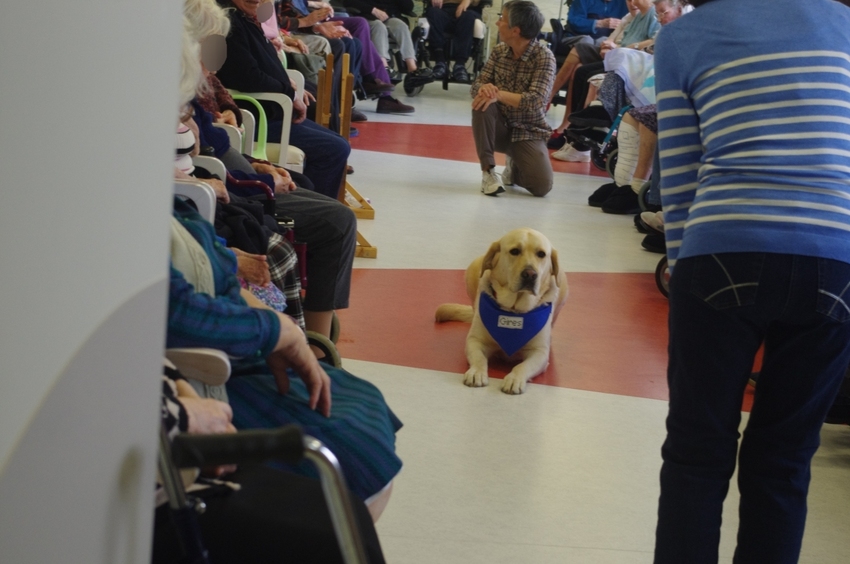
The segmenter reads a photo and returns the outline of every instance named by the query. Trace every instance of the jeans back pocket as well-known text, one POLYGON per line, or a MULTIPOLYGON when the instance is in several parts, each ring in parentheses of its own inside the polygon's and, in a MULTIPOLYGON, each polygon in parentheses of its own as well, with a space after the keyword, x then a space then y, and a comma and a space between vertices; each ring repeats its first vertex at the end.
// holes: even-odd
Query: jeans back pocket
POLYGON ((818 262, 818 292, 817 311, 841 323, 847 322, 850 317, 850 264, 830 259, 820 258, 818 262))
POLYGON ((756 300, 765 257, 765 253, 723 253, 695 257, 693 275, 691 282, 691 292, 717 310, 753 305, 756 300))

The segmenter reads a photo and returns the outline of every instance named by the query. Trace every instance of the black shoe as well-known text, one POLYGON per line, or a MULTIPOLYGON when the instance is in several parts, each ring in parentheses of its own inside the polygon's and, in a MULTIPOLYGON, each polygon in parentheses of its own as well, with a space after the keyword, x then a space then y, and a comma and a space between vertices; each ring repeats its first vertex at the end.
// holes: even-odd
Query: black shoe
POLYGON ((435 62, 432 71, 432 75, 435 80, 442 80, 447 74, 447 67, 446 63, 442 61, 435 62))
POLYGON ((406 92, 433 82, 435 79, 432 70, 428 68, 423 68, 407 73, 404 78, 404 87, 406 92))
POLYGON ((569 121, 571 125, 593 128, 593 127, 608 128, 614 123, 607 111, 600 105, 592 105, 569 115, 569 121))
POLYGON ((455 64, 452 71, 452 81, 460 83, 467 84, 471 83, 470 78, 465 66, 461 64, 455 64))
POLYGON ((397 70, 393 69, 387 67, 386 69, 391 83, 394 85, 399 83, 403 81, 403 76, 397 70))
POLYGON ((644 234, 648 234, 650 232, 644 222, 642 221, 640 212, 634 215, 634 221, 635 227, 639 233, 644 234))
POLYGON ((350 122, 364 122, 368 121, 367 116, 362 112, 356 109, 352 108, 350 122))
POLYGON ((612 182, 600 186, 588 199, 588 204, 593 207, 601 207, 617 187, 616 183, 612 182))
POLYGON ((618 186, 611 194, 608 199, 604 201, 601 207, 604 213, 615 214, 634 214, 640 211, 637 194, 632 189, 630 185, 618 186))
POLYGON ((379 79, 373 79, 368 81, 366 80, 363 81, 363 88, 367 95, 373 95, 390 92, 394 90, 394 85, 383 81, 379 79))
POLYGON ((649 234, 642 240, 641 246, 648 251, 661 254, 666 254, 666 244, 664 235, 658 234, 649 234))
POLYGON ((559 133, 553 131, 553 132, 550 138, 547 142, 547 149, 557 150, 561 148, 565 145, 566 141, 566 136, 563 132, 559 133))
POLYGON ((394 98, 387 96, 383 96, 378 99, 378 101, 376 109, 377 113, 388 114, 410 114, 415 112, 415 108, 412 106, 406 105, 394 98))

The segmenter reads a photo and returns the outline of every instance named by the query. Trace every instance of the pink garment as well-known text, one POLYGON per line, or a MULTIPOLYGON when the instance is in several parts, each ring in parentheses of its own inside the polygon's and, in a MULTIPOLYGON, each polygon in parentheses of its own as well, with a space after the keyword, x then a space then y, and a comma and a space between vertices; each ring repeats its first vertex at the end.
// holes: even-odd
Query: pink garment
POLYGON ((271 40, 278 38, 280 33, 277 22, 277 15, 272 3, 272 16, 263 22, 261 22, 261 27, 266 38, 271 40))

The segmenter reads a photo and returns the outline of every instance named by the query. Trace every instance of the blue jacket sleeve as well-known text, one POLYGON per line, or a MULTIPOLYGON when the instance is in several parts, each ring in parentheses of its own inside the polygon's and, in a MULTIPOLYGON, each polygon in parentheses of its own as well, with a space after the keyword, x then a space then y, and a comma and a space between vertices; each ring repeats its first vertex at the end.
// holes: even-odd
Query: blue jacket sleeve
POLYGON ((239 299, 237 303, 225 297, 214 297, 197 291, 172 264, 170 271, 170 280, 167 337, 167 347, 207 347, 219 349, 231 356, 264 358, 272 352, 280 334, 280 325, 276 314, 272 311, 252 308, 239 299))

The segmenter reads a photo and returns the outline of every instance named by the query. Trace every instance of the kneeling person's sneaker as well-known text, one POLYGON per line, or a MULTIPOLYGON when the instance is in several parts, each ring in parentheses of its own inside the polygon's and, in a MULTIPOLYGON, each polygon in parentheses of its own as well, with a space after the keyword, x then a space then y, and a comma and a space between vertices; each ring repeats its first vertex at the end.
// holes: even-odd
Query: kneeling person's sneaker
POLYGON ((513 165, 511 157, 506 156, 506 160, 505 167, 501 175, 501 179, 504 186, 511 186, 514 184, 513 179, 513 165))
POLYGON ((490 169, 482 172, 482 177, 481 192, 489 196, 497 196, 505 191, 494 169, 490 169))
POLYGON ((398 100, 389 96, 383 96, 378 99, 376 113, 391 114, 407 114, 414 113, 415 109, 413 106, 403 104, 398 100))
POLYGON ((552 158, 563 161, 570 162, 590 162, 591 158, 591 151, 579 151, 569 144, 565 144, 562 148, 552 153, 552 158))

